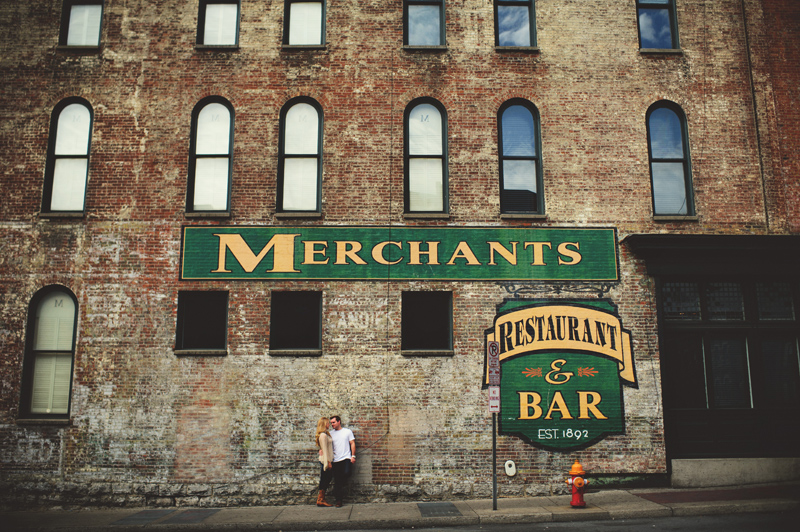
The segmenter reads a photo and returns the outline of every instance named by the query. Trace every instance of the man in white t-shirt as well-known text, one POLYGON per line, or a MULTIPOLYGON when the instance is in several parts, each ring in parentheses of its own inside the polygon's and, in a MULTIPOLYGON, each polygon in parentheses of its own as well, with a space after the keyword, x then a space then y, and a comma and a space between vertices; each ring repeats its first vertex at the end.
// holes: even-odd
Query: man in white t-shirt
POLYGON ((336 507, 342 506, 347 481, 352 471, 352 467, 356 460, 355 451, 355 439, 353 433, 350 429, 342 427, 340 415, 330 417, 331 429, 330 433, 333 447, 333 466, 334 488, 333 492, 335 500, 336 507))

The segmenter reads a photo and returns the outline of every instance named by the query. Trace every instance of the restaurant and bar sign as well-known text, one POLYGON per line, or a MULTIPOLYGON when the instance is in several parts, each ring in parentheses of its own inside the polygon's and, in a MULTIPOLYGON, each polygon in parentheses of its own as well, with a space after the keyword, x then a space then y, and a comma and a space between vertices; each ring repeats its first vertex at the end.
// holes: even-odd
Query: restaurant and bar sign
MULTIPOLYGON (((538 447, 553 451, 569 451, 590 446, 609 435, 625 433, 622 385, 637 388, 630 332, 624 328, 612 301, 594 300, 508 300, 499 309, 492 328, 485 330, 485 343, 495 342, 499 343, 500 375, 500 409, 498 434, 517 436, 538 447)), ((487 362, 484 372, 484 385, 489 384, 489 366, 487 362)))
POLYGON ((181 253, 181 279, 228 280, 304 279, 315 280, 529 280, 579 280, 612 281, 618 279, 615 230, 607 228, 573 228, 391 227, 315 226, 311 227, 213 226, 184 226, 181 253))

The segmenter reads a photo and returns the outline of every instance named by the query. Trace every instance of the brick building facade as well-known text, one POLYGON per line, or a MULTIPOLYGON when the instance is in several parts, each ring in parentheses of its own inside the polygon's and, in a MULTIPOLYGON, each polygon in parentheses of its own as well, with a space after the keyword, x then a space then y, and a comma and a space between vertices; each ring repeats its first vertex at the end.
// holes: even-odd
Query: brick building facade
POLYGON ((505 433, 498 438, 497 459, 517 463, 516 476, 500 475, 500 496, 559 492, 576 457, 600 485, 630 481, 666 481, 680 466, 724 459, 799 474, 800 398, 797 339, 800 331, 799 105, 800 6, 791 0, 529 1, 208 1, 34 0, 0 5, 2 68, 0 144, 1 315, 0 488, 10 504, 230 505, 306 502, 318 479, 313 433, 317 418, 339 413, 358 438, 358 462, 351 491, 353 500, 450 499, 491 495, 492 434, 485 378, 486 331, 506 304, 607 301, 630 334, 637 383, 621 388, 623 429, 566 453, 505 433), (481 229, 491 239, 528 230, 491 248, 506 259, 542 267, 594 261, 562 231, 613 231, 613 276, 481 274, 493 263, 468 244, 448 247, 447 232, 481 229), (266 240, 204 249, 219 275, 192 276, 196 250, 186 235, 202 227, 221 242, 241 228, 267 231, 266 240), (314 264, 329 273, 279 276, 277 234, 305 235, 294 240, 296 266, 314 264), (423 273, 394 275, 392 268, 402 262, 431 266, 423 273), (256 276, 221 274, 250 257, 256 276), (341 273, 368 264, 386 266, 385 273, 341 273), (380 251, 351 235, 382 239, 380 251), (442 274, 433 266, 449 264, 466 273, 442 274))

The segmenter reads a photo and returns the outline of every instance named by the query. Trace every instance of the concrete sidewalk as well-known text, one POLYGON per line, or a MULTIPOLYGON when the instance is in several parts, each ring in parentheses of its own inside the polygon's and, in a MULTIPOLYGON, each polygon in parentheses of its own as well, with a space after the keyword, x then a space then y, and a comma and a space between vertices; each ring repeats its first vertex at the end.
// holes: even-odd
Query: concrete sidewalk
POLYGON ((616 489, 590 491, 584 496, 588 507, 581 509, 571 508, 569 496, 557 496, 498 499, 495 511, 492 499, 445 502, 415 502, 348 504, 341 508, 322 508, 310 505, 292 506, 221 508, 105 509, 76 511, 50 510, 0 513, 4 531, 58 530, 63 531, 111 530, 116 531, 139 530, 265 530, 293 530, 298 531, 396 528, 455 527, 484 524, 557 522, 644 518, 794 510, 800 508, 800 482, 777 485, 731 488, 680 490, 660 488, 656 489, 626 490, 616 489))

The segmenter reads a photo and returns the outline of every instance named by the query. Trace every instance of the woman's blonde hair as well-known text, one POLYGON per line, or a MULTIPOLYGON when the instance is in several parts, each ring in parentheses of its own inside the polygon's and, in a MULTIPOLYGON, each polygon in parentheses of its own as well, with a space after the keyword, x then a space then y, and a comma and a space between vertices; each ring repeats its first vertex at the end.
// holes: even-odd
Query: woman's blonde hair
POLYGON ((331 435, 328 430, 329 424, 329 419, 326 417, 321 417, 318 421, 316 430, 315 441, 318 447, 320 446, 319 439, 320 434, 324 433, 329 436, 331 435))

